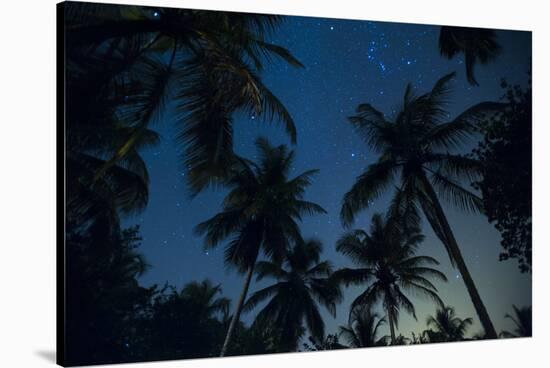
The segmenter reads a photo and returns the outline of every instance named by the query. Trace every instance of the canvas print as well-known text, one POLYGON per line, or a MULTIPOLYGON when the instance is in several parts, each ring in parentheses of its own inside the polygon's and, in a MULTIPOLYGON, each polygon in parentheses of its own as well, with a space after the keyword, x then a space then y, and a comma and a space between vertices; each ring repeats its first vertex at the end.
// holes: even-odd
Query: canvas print
POLYGON ((58 363, 67 366, 394 346, 531 336, 531 180, 532 174, 531 33, 527 31, 460 27, 456 25, 430 25, 77 2, 58 3, 59 189, 58 363))

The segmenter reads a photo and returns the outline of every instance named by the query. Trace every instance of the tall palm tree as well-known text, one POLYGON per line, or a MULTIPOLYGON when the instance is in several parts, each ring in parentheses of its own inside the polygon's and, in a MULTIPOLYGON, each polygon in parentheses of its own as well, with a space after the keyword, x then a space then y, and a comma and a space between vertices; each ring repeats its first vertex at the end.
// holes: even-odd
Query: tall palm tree
POLYGON ((496 39, 496 35, 494 30, 489 29, 442 26, 440 31, 439 42, 440 53, 449 59, 453 58, 457 53, 464 53, 467 81, 473 85, 478 85, 474 75, 474 67, 476 63, 486 64, 497 56, 501 48, 496 39))
MULTIPOLYGON (((461 341, 465 339, 465 334, 469 326, 471 326, 473 322, 472 318, 462 319, 456 316, 454 308, 446 305, 445 307, 437 309, 435 317, 430 315, 427 319, 427 326, 435 329, 435 333, 439 341, 461 341)), ((431 337, 429 341, 435 342, 431 337)))
POLYGON ((522 337, 532 337, 532 306, 518 308, 513 304, 514 313, 515 317, 508 314, 504 317, 512 320, 516 326, 514 332, 504 331, 501 332, 500 336, 505 338, 522 337))
POLYGON ((328 278, 332 272, 332 267, 329 261, 320 261, 320 255, 322 248, 321 242, 315 239, 310 239, 302 242, 298 242, 288 253, 283 264, 266 261, 261 261, 256 264, 257 281, 267 277, 277 280, 277 282, 253 293, 244 305, 244 311, 249 311, 253 309, 260 303, 269 299, 266 305, 257 315, 256 320, 266 320, 277 326, 282 326, 280 340, 284 345, 280 347, 287 351, 295 351, 304 332, 304 322, 312 337, 317 341, 322 341, 324 337, 324 324, 319 309, 319 304, 323 306, 334 316, 336 312, 336 303, 341 300, 341 293, 339 287, 328 278))
POLYGON ((326 213, 324 209, 317 204, 303 200, 305 190, 317 170, 309 170, 292 179, 288 177, 293 163, 294 151, 289 151, 284 144, 273 148, 265 138, 258 138, 256 142, 260 161, 255 163, 242 159, 234 166, 232 175, 225 183, 230 190, 224 200, 222 212, 196 226, 196 233, 205 236, 205 248, 217 247, 224 239, 231 238, 225 249, 225 264, 236 267, 239 272, 246 273, 245 282, 222 348, 221 357, 225 354, 236 324, 239 319, 243 303, 246 297, 257 259, 261 251, 273 262, 281 263, 291 245, 302 240, 297 221, 301 221, 303 215, 326 213))
POLYGON ((411 85, 407 86, 401 111, 396 115, 394 121, 388 121, 384 115, 369 104, 362 104, 357 107, 357 115, 349 118, 350 123, 355 127, 357 132, 373 150, 380 154, 378 160, 369 166, 356 180, 353 186, 345 195, 341 212, 341 218, 347 227, 352 223, 357 213, 368 207, 394 182, 396 188, 390 211, 418 222, 418 208, 420 207, 435 233, 447 250, 452 265, 457 267, 460 272, 483 327, 490 338, 496 338, 496 332, 467 267, 439 199, 463 210, 480 211, 482 203, 480 198, 460 185, 463 179, 470 183, 479 175, 479 162, 461 155, 451 153, 453 149, 459 148, 475 131, 475 124, 489 113, 502 108, 503 104, 488 102, 480 103, 469 108, 460 114, 453 120, 446 122, 448 115, 446 107, 450 90, 448 85, 455 73, 451 73, 438 80, 430 92, 419 96, 414 96, 411 85))
POLYGON ((417 229, 401 226, 391 217, 386 220, 379 214, 375 214, 372 219, 370 234, 362 230, 356 230, 346 233, 338 240, 336 249, 350 258, 359 268, 352 269, 346 268, 336 271, 333 276, 334 279, 345 284, 368 285, 365 291, 360 294, 352 303, 352 308, 363 306, 370 306, 381 300, 389 324, 392 344, 396 343, 395 331, 398 325, 399 312, 402 308, 416 319, 415 306, 403 291, 409 291, 428 298, 442 306, 442 302, 437 293, 437 289, 429 279, 436 279, 442 281, 447 281, 445 275, 439 271, 428 266, 440 264, 432 257, 415 255, 418 245, 424 238, 417 229))
POLYGON ((111 6, 111 11, 93 4, 69 3, 66 7, 68 77, 86 78, 91 83, 79 83, 83 93, 71 93, 71 104, 85 107, 75 110, 83 120, 90 120, 89 116, 95 117, 107 107, 115 106, 117 124, 135 128, 134 134, 116 146, 116 150, 99 174, 117 162, 123 160, 147 127, 160 120, 167 104, 172 101, 175 108, 175 122, 179 131, 177 138, 182 147, 183 161, 190 174, 186 176, 192 193, 196 193, 211 183, 220 180, 228 174, 233 158, 233 114, 238 111, 269 121, 275 120, 283 124, 292 141, 296 141, 296 130, 292 118, 283 105, 262 82, 259 76, 265 65, 275 58, 297 67, 303 66, 288 50, 269 41, 269 37, 283 21, 280 16, 134 6, 111 6), (110 98, 97 98, 106 95, 110 98))
POLYGON ((348 342, 349 347, 356 348, 378 346, 382 346, 386 345, 386 336, 378 337, 379 328, 387 322, 385 318, 381 318, 377 313, 373 312, 371 306, 360 306, 362 307, 353 308, 350 313, 348 325, 339 327, 339 336, 344 338, 348 342))

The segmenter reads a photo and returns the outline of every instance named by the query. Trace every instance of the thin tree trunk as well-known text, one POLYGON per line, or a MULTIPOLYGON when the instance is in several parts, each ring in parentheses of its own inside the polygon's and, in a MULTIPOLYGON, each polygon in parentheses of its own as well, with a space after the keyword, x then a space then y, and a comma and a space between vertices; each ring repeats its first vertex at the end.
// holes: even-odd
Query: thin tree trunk
POLYGON ((252 264, 247 272, 243 289, 240 296, 235 312, 232 317, 220 354, 220 358, 221 357, 225 356, 230 342, 236 326, 239 320, 242 309, 250 284, 253 273, 254 268, 254 264, 252 264))
POLYGON ((391 345, 394 345, 395 343, 396 338, 395 333, 395 329, 392 316, 390 313, 390 307, 385 302, 386 306, 386 313, 387 315, 390 328, 390 331, 391 345))
MULTIPOLYGON (((439 234, 438 236, 448 247, 450 254, 456 265, 466 286, 468 292, 476 310, 479 319, 485 331, 487 338, 496 339, 497 335, 496 331, 487 311, 463 258, 459 247, 435 192, 431 184, 423 174, 421 178, 428 196, 432 203, 438 220, 444 231, 447 240, 443 239, 439 234)), ((437 235, 438 232, 434 230, 437 235)))
POLYGON ((389 319, 390 331, 391 345, 395 345, 395 339, 396 341, 395 332, 393 321, 394 320, 390 317, 387 318, 389 319))

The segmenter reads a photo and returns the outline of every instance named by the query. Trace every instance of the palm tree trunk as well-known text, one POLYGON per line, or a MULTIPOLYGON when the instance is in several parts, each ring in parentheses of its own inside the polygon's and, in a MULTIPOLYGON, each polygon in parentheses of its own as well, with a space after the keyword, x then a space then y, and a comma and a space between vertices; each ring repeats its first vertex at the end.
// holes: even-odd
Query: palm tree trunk
POLYGON ((390 331, 391 345, 394 345, 395 343, 396 338, 395 334, 395 330, 393 320, 390 316, 388 316, 390 328, 390 331))
POLYGON ((236 326, 239 320, 242 309, 250 284, 253 273, 254 267, 253 263, 249 268, 246 276, 244 286, 239 299, 235 312, 232 317, 220 354, 220 358, 221 357, 225 356, 230 342, 236 326))
POLYGON ((395 333, 395 329, 393 319, 391 314, 390 313, 390 307, 385 302, 386 306, 385 307, 388 320, 390 328, 390 331, 391 345, 394 345, 395 343, 396 338, 395 333))
MULTIPOLYGON (((486 333, 486 337, 492 339, 496 339, 497 335, 496 331, 487 311, 463 258, 459 247, 436 194, 431 184, 423 174, 420 179, 423 183, 426 193, 432 203, 439 223, 445 235, 446 240, 439 234, 440 240, 445 243, 450 253, 452 260, 454 260, 464 282, 470 297, 475 308, 480 321, 486 333)), ((434 233, 438 234, 435 228, 434 233)), ((431 216, 427 216, 429 221, 431 216)), ((432 223, 432 228, 434 227, 432 223)))

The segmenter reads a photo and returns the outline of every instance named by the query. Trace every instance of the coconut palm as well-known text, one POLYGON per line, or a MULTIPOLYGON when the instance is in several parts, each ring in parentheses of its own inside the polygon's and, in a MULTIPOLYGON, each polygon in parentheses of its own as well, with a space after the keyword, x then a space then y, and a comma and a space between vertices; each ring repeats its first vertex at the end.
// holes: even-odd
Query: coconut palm
POLYGON ((473 85, 478 85, 474 75, 474 67, 476 63, 486 64, 497 56, 500 50, 500 46, 496 40, 496 35, 494 30, 477 28, 471 28, 447 26, 442 26, 440 31, 439 42, 440 53, 444 56, 450 59, 459 53, 463 53, 466 70, 466 74, 468 82, 473 85))
POLYGON ((402 308, 416 319, 415 307, 412 301, 406 296, 407 291, 429 298, 437 304, 442 306, 442 302, 437 293, 437 289, 429 279, 447 281, 445 275, 439 271, 428 266, 440 264, 432 257, 415 255, 418 245, 424 238, 416 228, 398 225, 393 218, 384 219, 380 214, 375 214, 372 219, 370 234, 362 230, 354 230, 345 234, 338 240, 336 250, 349 257, 359 268, 346 268, 336 271, 333 276, 334 279, 345 284, 368 285, 365 291, 360 294, 352 303, 352 308, 363 306, 370 306, 381 300, 389 324, 392 344, 396 343, 395 331, 398 326, 399 313, 402 308))
POLYGON ((351 310, 349 318, 348 325, 339 327, 339 336, 346 340, 349 347, 356 348, 378 346, 382 346, 386 345, 386 340, 387 336, 378 337, 379 329, 382 326, 386 323, 386 319, 373 312, 371 306, 360 306, 351 310))
POLYGON ((305 190, 317 170, 309 170, 292 179, 288 177, 293 163, 294 151, 289 151, 284 144, 273 148, 264 137, 256 140, 259 157, 258 164, 242 159, 233 169, 233 173, 225 183, 229 189, 224 201, 222 212, 196 226, 196 233, 205 236, 205 248, 214 248, 230 237, 225 249, 225 263, 233 266, 241 273, 246 273, 243 289, 232 318, 222 350, 221 355, 225 354, 246 297, 257 259, 262 251, 272 262, 282 263, 291 244, 301 241, 301 234, 297 223, 305 215, 325 213, 324 209, 317 204, 303 200, 305 190))
POLYGON ((229 308, 230 304, 230 299, 217 296, 222 293, 221 285, 214 286, 210 280, 206 279, 201 282, 193 281, 186 284, 180 292, 180 297, 188 301, 194 311, 196 312, 195 317, 200 321, 215 317, 217 315, 223 316, 229 308))
POLYGON ((433 327, 435 331, 432 331, 436 334, 430 334, 430 341, 435 343, 433 336, 437 336, 437 341, 461 341, 465 339, 465 334, 468 328, 472 325, 473 321, 471 318, 462 319, 456 316, 454 308, 446 305, 445 307, 437 309, 435 317, 430 315, 427 319, 427 327, 433 327))
POLYGON ((320 261, 320 255, 322 248, 321 242, 315 239, 310 239, 298 243, 288 252, 282 265, 268 261, 261 261, 256 264, 257 282, 267 277, 275 279, 277 282, 253 293, 245 304, 243 311, 249 311, 253 309, 260 303, 269 300, 265 306, 257 315, 256 319, 269 321, 276 326, 284 326, 281 332, 280 341, 285 345, 280 347, 287 351, 295 351, 304 332, 304 323, 313 338, 317 341, 322 341, 325 335, 324 330, 324 324, 319 309, 320 305, 326 308, 333 317, 336 312, 336 303, 342 299, 339 287, 328 279, 332 271, 332 267, 329 261, 320 261))
POLYGON ((432 228, 445 247, 452 265, 458 268, 483 327, 490 338, 496 338, 495 330, 467 267, 441 204, 440 199, 460 209, 475 212, 480 211, 482 203, 480 198, 462 186, 461 181, 465 180, 469 183, 479 175, 479 162, 451 152, 458 147, 475 132, 475 125, 489 113, 502 108, 502 104, 486 102, 472 106, 452 120, 445 122, 449 115, 446 110, 450 90, 448 85, 455 74, 451 73, 438 80, 430 92, 419 96, 414 96, 410 84, 406 89, 402 108, 393 121, 388 121, 384 115, 369 104, 362 104, 357 107, 357 115, 350 117, 349 121, 360 135, 372 149, 380 154, 378 160, 370 165, 356 180, 353 186, 345 195, 341 212, 341 219, 346 226, 351 226, 358 212, 368 207, 394 182, 395 192, 389 211, 407 217, 407 221, 418 222, 418 210, 420 207, 432 228))
POLYGON ((282 20, 280 16, 147 7, 137 6, 113 6, 110 12, 93 4, 69 3, 66 8, 67 60, 68 78, 78 77, 80 81, 84 78, 91 83, 79 83, 84 93, 71 93, 71 105, 84 107, 75 110, 88 126, 94 126, 88 120, 109 108, 115 107, 117 124, 135 128, 134 134, 116 146, 116 150, 100 173, 125 158, 145 129, 160 119, 168 103, 172 102, 175 109, 174 119, 178 129, 177 140, 182 146, 183 160, 190 175, 186 175, 192 194, 227 175, 233 160, 233 114, 238 111, 269 121, 275 120, 283 124, 292 141, 296 141, 296 130, 292 118, 283 105, 262 82, 259 75, 265 64, 277 57, 295 67, 303 66, 287 49, 267 41, 267 37, 279 26, 282 20))
POLYGON ((500 336, 505 338, 522 337, 532 337, 532 307, 530 306, 528 307, 518 308, 513 304, 514 313, 514 317, 506 313, 505 318, 510 318, 516 326, 514 332, 504 331, 501 332, 500 336))
POLYGON ((113 146, 109 143, 118 142, 132 135, 132 129, 117 128, 106 130, 96 134, 88 134, 76 129, 67 134, 66 167, 66 196, 67 222, 81 227, 90 221, 97 221, 100 217, 109 221, 113 229, 119 226, 119 215, 131 214, 142 210, 146 205, 148 200, 149 178, 145 163, 138 152, 143 148, 155 146, 158 142, 158 135, 152 131, 146 129, 134 146, 128 153, 124 159, 111 166, 98 177, 97 173, 106 165, 109 154, 113 152, 113 146), (96 143, 89 143, 95 139, 96 143), (78 142, 87 142, 88 144, 78 142))

